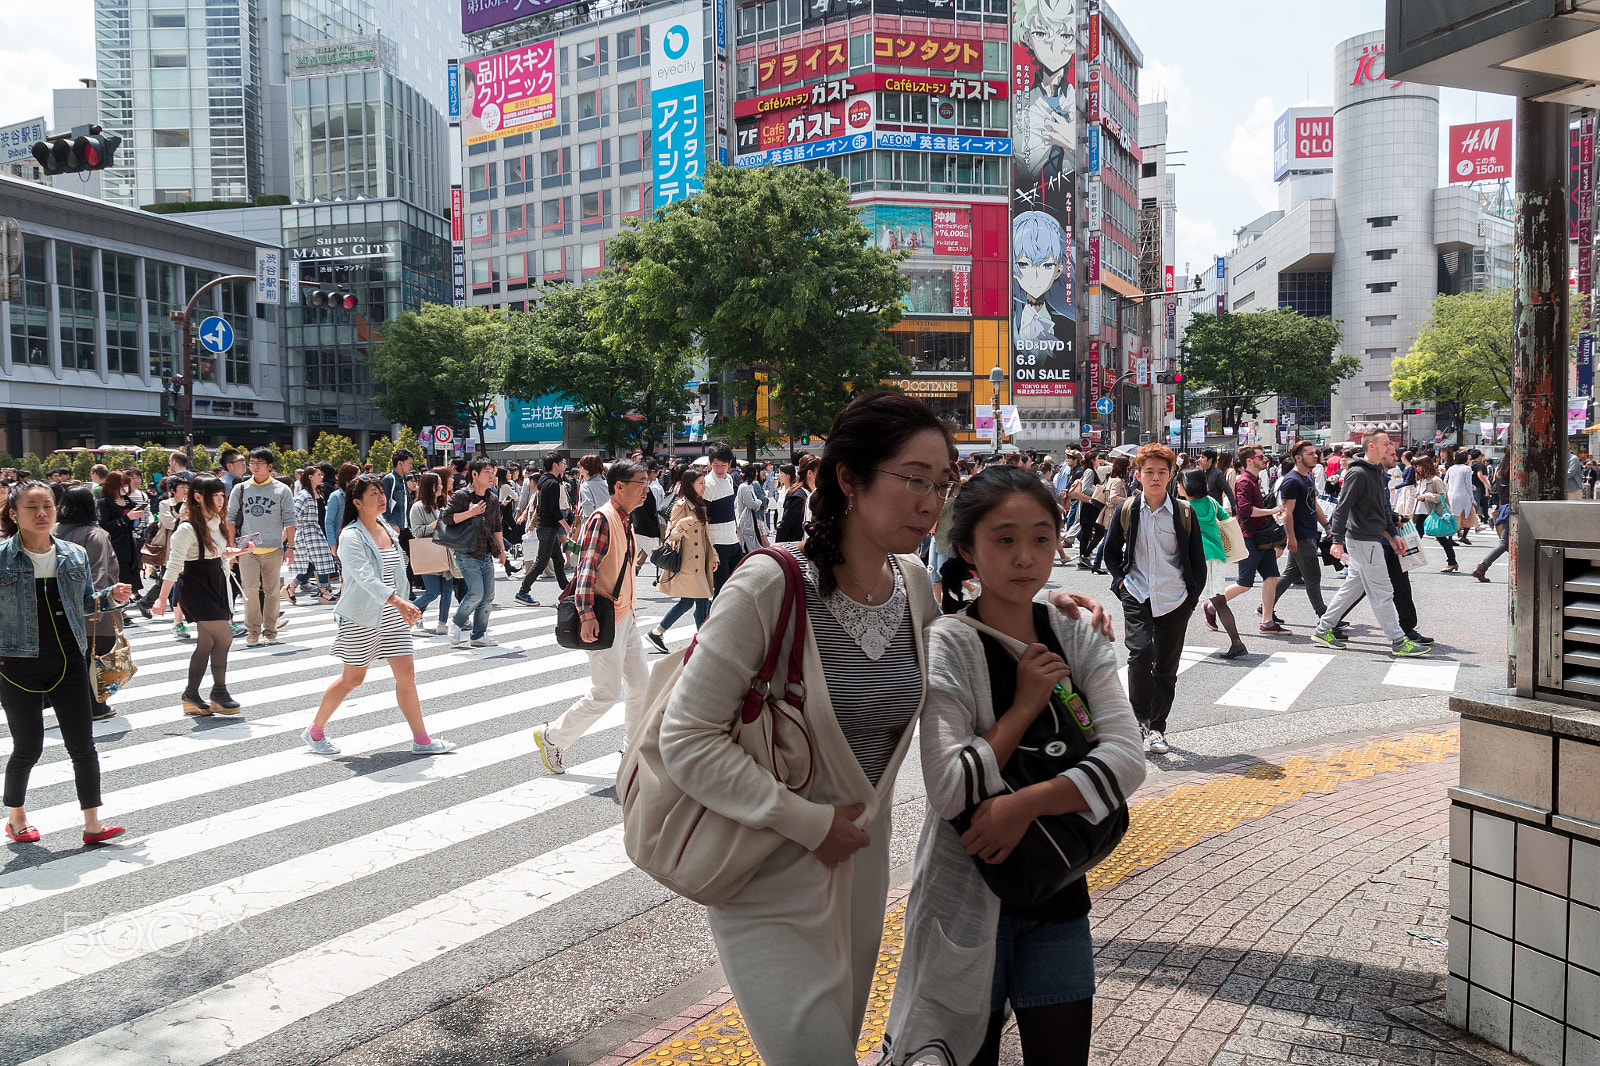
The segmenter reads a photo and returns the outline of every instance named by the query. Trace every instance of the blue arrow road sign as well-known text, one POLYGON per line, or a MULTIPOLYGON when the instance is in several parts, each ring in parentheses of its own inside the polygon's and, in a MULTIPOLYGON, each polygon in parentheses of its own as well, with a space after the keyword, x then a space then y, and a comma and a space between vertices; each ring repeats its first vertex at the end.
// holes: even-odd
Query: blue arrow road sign
POLYGON ((1114 402, 1112 398, 1108 397, 1103 397, 1096 401, 1096 409, 1100 414, 1108 416, 1113 413, 1114 407, 1114 402))
POLYGON ((202 321, 199 332, 200 341, 206 350, 215 354, 222 354, 231 349, 234 339, 234 332, 231 326, 220 316, 211 316, 202 321))

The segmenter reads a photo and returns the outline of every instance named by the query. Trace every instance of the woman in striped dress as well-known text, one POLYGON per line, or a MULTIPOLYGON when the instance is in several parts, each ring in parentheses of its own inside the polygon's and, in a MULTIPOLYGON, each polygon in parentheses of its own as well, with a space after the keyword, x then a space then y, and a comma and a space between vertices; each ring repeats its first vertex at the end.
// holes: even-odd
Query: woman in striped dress
POLYGON ((296 602, 296 594, 301 586, 309 587, 314 574, 319 584, 318 603, 333 603, 332 582, 338 571, 338 566, 325 535, 318 505, 318 497, 325 475, 318 466, 308 465, 299 474, 299 487, 293 498, 295 560, 300 566, 298 574, 285 588, 285 594, 291 602, 296 602))
POLYGON ((395 680, 395 697, 413 735, 412 753, 431 754, 452 750, 454 743, 430 737, 423 722, 415 679, 411 627, 422 614, 403 594, 406 567, 397 532, 382 517, 389 503, 380 478, 363 473, 348 484, 338 551, 344 572, 343 590, 334 613, 339 625, 332 652, 344 665, 342 673, 324 693, 312 724, 301 735, 313 753, 335 755, 340 750, 326 735, 325 726, 344 699, 362 683, 372 662, 386 658, 395 680))

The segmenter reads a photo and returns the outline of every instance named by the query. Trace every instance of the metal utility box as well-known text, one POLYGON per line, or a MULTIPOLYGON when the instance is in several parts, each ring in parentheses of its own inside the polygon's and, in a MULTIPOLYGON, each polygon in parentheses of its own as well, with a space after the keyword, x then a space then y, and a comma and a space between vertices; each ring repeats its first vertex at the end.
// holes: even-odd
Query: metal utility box
POLYGON ((1516 592, 1516 676, 1519 697, 1550 698, 1569 703, 1600 705, 1600 501, 1522 502, 1516 550, 1518 580, 1516 592))

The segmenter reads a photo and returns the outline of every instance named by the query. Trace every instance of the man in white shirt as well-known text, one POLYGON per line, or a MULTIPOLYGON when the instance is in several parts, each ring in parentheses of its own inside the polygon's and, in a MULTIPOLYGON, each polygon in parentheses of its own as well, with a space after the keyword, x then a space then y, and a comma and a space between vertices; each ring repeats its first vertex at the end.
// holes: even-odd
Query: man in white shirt
POLYGON ((731 447, 720 443, 709 451, 709 471, 703 482, 703 501, 706 508, 709 537, 720 561, 714 579, 713 595, 719 592, 727 578, 742 557, 743 552, 737 530, 736 498, 737 486, 730 474, 734 458, 731 447))
POLYGON ((1104 563, 1112 576, 1112 590, 1123 602, 1126 646, 1128 650, 1130 702, 1145 732, 1146 750, 1157 755, 1171 750, 1165 737, 1187 625, 1206 583, 1207 568, 1200 524, 1185 501, 1174 499, 1167 491, 1176 463, 1171 449, 1154 443, 1143 446, 1134 459, 1142 491, 1121 504, 1109 522, 1104 563))

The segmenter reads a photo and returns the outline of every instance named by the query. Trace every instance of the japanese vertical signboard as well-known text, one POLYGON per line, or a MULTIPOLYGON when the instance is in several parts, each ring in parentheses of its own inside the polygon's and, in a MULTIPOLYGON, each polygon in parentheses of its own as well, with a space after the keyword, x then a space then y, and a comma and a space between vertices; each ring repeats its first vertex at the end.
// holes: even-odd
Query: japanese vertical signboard
POLYGON ((1014 396, 1074 396, 1077 371, 1077 322, 1075 214, 1077 171, 1077 106, 1078 28, 1076 0, 1046 4, 1027 0, 1012 0, 1012 56, 1010 94, 1014 102, 1011 174, 1011 336, 1014 396))
POLYGON ((521 48, 461 63, 460 109, 463 143, 470 146, 517 134, 546 128, 556 123, 555 68, 555 41, 547 40, 521 48))
POLYGON ((702 188, 706 158, 703 53, 699 14, 691 18, 687 16, 654 22, 649 26, 652 45, 651 88, 654 207, 661 208, 702 188))
POLYGON ((1580 334, 1578 347, 1577 370, 1577 395, 1585 397, 1593 396, 1593 379, 1595 336, 1592 332, 1585 331, 1580 334))
POLYGON ((256 252, 256 289, 255 302, 275 305, 280 303, 280 286, 282 262, 282 254, 280 249, 275 248, 257 247, 256 252))

